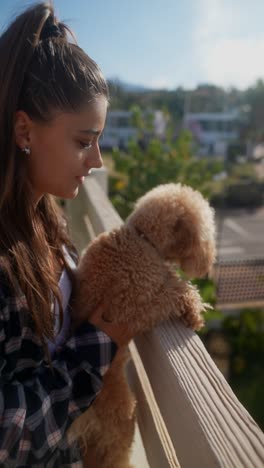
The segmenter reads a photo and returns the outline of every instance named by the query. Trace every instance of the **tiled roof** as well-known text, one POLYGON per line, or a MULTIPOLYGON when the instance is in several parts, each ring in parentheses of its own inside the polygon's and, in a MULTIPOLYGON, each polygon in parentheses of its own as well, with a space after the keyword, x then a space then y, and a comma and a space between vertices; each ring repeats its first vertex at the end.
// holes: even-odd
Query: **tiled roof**
POLYGON ((216 283, 217 293, 217 306, 223 308, 237 308, 254 306, 264 307, 264 258, 252 258, 254 259, 224 260, 219 260, 214 269, 213 276, 216 283))

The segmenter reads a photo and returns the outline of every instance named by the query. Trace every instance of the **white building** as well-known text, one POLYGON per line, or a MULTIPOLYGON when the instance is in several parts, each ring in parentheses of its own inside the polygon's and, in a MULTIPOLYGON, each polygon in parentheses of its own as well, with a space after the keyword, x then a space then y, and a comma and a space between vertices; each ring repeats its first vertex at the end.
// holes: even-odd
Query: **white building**
POLYGON ((254 160, 259 161, 264 161, 264 143, 260 143, 256 145, 253 150, 253 155, 252 155, 254 160))
POLYGON ((112 148, 117 146, 122 147, 126 147, 129 141, 137 137, 137 129, 131 125, 131 118, 132 112, 127 111, 116 110, 118 111, 110 111, 108 112, 105 126, 101 140, 100 145, 103 148, 112 148))
POLYGON ((198 143, 199 143, 199 155, 208 155, 213 154, 221 156, 226 156, 228 145, 238 139, 239 135, 239 112, 236 110, 227 112, 211 113, 186 113, 184 120, 184 126, 190 130, 198 143))
MULTIPOLYGON (((138 130, 132 126, 131 122, 132 112, 123 110, 117 110, 113 111, 109 111, 107 115, 106 123, 104 131, 99 145, 103 148, 112 148, 116 146, 121 147, 127 147, 129 141, 133 139, 137 139, 138 134, 138 130)), ((153 111, 153 120, 154 132, 156 136, 162 138, 165 133, 167 122, 165 117, 162 111, 153 111)))

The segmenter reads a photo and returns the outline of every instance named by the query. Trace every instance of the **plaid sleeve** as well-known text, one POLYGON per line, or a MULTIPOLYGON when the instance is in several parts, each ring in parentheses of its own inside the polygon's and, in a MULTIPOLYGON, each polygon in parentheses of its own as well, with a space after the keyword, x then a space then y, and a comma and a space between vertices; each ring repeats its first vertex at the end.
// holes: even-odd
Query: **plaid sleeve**
POLYGON ((71 405, 69 409, 70 416, 74 418, 83 411, 90 405, 102 387, 102 377, 108 369, 112 361, 117 349, 116 344, 106 334, 90 323, 83 323, 69 339, 63 347, 54 354, 54 361, 60 366, 67 364, 67 372, 71 379, 73 384, 71 405))
POLYGON ((117 348, 108 336, 89 324, 81 325, 74 335, 69 340, 62 350, 58 350, 54 356, 53 367, 48 366, 44 358, 43 348, 31 327, 22 325, 18 304, 13 300, 5 301, 0 297, 0 466, 48 466, 48 461, 55 457, 59 447, 66 443, 64 435, 72 420, 89 406, 102 387, 102 376, 109 366, 117 348))

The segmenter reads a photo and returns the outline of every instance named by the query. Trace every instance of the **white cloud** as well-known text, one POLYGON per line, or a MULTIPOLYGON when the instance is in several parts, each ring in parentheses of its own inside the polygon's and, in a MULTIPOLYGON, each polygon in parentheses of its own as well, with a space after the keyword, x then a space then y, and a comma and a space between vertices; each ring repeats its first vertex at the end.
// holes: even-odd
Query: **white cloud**
POLYGON ((232 26, 231 16, 230 13, 232 13, 232 7, 229 1, 228 5, 224 0, 198 0, 197 19, 197 27, 194 33, 198 41, 206 41, 223 34, 232 26))
POLYGON ((204 69, 209 81, 220 85, 227 86, 235 85, 241 88, 244 88, 254 83, 258 78, 263 77, 264 73, 263 61, 264 53, 264 38, 242 39, 220 39, 214 44, 208 45, 204 52, 205 54, 203 62, 204 69))
POLYGON ((199 0, 199 8, 197 18, 196 28, 193 32, 194 44, 194 51, 196 58, 196 63, 199 64, 199 71, 203 81, 211 82, 225 87, 233 85, 240 88, 244 88, 252 84, 259 78, 264 76, 263 58, 264 56, 264 31, 260 34, 253 33, 249 34, 250 30, 254 30, 254 28, 245 27, 246 22, 245 9, 234 3, 226 0, 199 0))

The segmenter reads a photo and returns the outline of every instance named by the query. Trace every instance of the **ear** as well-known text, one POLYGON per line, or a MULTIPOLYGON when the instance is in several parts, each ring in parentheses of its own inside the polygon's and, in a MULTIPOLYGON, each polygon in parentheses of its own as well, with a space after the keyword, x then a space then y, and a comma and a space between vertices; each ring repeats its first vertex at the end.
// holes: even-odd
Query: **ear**
POLYGON ((15 134, 16 145, 22 149, 23 148, 27 146, 30 146, 30 131, 32 126, 32 122, 30 118, 26 112, 22 111, 17 111, 15 114, 15 122, 14 126, 15 134))
POLYGON ((184 218, 178 218, 174 226, 174 239, 178 253, 180 257, 184 257, 188 255, 190 251, 192 251, 194 245, 196 240, 196 232, 192 222, 186 215, 184 218))

